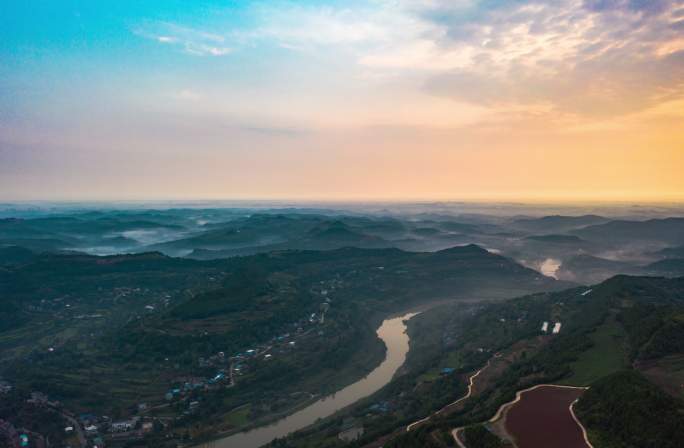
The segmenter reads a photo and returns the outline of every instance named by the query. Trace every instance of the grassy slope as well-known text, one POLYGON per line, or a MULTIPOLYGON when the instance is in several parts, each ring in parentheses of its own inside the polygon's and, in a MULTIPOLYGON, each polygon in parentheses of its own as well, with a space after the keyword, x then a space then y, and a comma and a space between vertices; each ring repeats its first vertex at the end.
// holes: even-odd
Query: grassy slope
POLYGON ((579 355, 577 360, 571 364, 572 375, 559 383, 577 386, 587 386, 597 380, 622 369, 627 365, 625 345, 626 337, 625 331, 612 313, 590 336, 593 346, 579 355))

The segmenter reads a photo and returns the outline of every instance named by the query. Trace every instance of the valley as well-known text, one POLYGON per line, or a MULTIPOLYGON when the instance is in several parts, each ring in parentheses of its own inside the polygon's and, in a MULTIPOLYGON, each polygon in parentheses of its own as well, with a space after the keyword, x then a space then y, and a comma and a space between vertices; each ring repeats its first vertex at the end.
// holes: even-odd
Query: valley
POLYGON ((0 9, 0 448, 684 448, 684 0, 232 0, 170 1, 6 0, 0 9))
MULTIPOLYGON (((682 280, 637 276, 651 271, 643 264, 597 261, 603 243, 584 243, 612 220, 598 217, 506 218, 493 216, 455 219, 444 216, 414 217, 258 211, 218 209, 101 213, 64 218, 35 217, 5 222, 0 257, 0 379, 8 406, 0 416, 40 414, 40 426, 24 426, 38 436, 43 425, 73 427, 71 432, 52 430, 50 440, 67 440, 76 448, 104 442, 107 446, 233 446, 332 447, 350 445, 370 447, 499 446, 530 439, 526 416, 534 415, 535 409, 512 412, 512 421, 489 422, 497 410, 523 390, 542 384, 587 388, 631 369, 679 401, 682 280), (86 243, 120 230, 130 237, 151 238, 144 228, 163 228, 168 242, 135 243, 130 253, 100 254, 68 247, 16 246, 14 237, 67 240, 94 219, 98 224, 86 243), (612 269, 634 275, 607 278, 612 269), (592 286, 578 286, 578 278, 592 280, 592 286), (542 265, 529 262, 533 253, 542 265)), ((642 243, 642 258, 677 263, 677 246, 661 251, 650 234, 642 243)), ((677 221, 652 221, 664 245, 677 243, 668 231, 677 221)), ((598 429, 587 424, 590 441, 598 429)), ((584 408, 580 397, 577 405, 579 421, 584 408)))

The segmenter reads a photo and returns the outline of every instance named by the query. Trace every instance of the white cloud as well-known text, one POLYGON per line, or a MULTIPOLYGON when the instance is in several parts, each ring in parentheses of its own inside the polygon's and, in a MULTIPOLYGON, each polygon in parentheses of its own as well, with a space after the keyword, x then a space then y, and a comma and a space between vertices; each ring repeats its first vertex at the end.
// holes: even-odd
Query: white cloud
POLYGON ((164 22, 161 22, 137 28, 134 32, 143 37, 154 40, 160 43, 176 46, 186 53, 198 56, 224 56, 234 51, 231 47, 224 45, 226 38, 220 35, 199 30, 192 28, 164 22))
POLYGON ((197 101, 203 98, 203 95, 195 90, 191 89, 182 89, 172 94, 172 97, 180 100, 189 101, 197 101))
POLYGON ((363 5, 334 7, 278 1, 253 4, 247 10, 250 26, 242 28, 214 26, 210 32, 169 23, 159 23, 147 27, 145 35, 194 55, 223 56, 239 50, 250 51, 261 45, 275 46, 284 50, 348 62, 347 83, 356 82, 384 86, 392 79, 407 80, 424 95, 441 97, 495 109, 542 105, 547 109, 582 115, 609 115, 644 109, 665 96, 675 98, 683 94, 684 62, 680 21, 682 0, 659 0, 656 6, 620 0, 558 0, 530 2, 501 2, 484 5, 478 0, 374 0, 363 5))

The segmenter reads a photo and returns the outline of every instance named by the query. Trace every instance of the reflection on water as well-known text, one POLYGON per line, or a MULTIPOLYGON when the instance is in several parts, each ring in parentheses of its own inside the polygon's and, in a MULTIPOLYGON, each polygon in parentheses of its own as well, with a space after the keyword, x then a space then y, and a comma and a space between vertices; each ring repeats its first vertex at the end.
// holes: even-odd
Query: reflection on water
POLYGON ((562 263, 560 260, 549 258, 547 258, 541 265, 540 269, 543 275, 557 279, 557 272, 560 267, 562 263))
POLYGON ((400 366, 404 363, 409 347, 409 338, 405 331, 406 327, 404 321, 409 319, 418 313, 410 313, 403 316, 385 320, 377 331, 378 337, 383 340, 387 347, 386 357, 384 361, 366 377, 346 387, 332 395, 323 398, 305 408, 270 425, 262 427, 246 432, 240 433, 202 445, 206 448, 257 448, 279 437, 283 437, 290 433, 303 428, 312 424, 318 419, 332 415, 337 411, 377 391, 389 382, 400 366))

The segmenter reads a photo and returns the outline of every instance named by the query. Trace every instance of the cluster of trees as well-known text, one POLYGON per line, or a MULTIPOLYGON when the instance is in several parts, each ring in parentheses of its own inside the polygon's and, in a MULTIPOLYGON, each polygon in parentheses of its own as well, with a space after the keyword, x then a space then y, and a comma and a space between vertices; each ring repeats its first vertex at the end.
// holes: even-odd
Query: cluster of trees
POLYGON ((456 446, 452 436, 447 432, 439 431, 429 427, 427 428, 421 428, 407 433, 399 439, 394 439, 384 446, 390 448, 444 448, 456 446))
MULTIPOLYGON (((64 428, 68 423, 57 411, 42 404, 30 403, 26 400, 29 398, 28 394, 17 390, 13 390, 0 396, 0 419, 8 422, 18 429, 25 429, 40 434, 50 441, 50 444, 54 446, 66 446, 65 439, 64 428)), ((0 447, 2 442, 0 439, 0 447)))
POLYGON ((660 358, 671 354, 684 353, 684 308, 684 304, 664 305, 659 305, 651 303, 638 303, 633 306, 620 312, 619 318, 630 338, 631 352, 631 358, 639 360, 647 360, 660 358))
POLYGON ((676 448, 684 446, 684 402, 668 395, 649 382, 636 371, 630 370, 616 373, 598 381, 583 395, 575 408, 578 417, 589 430, 591 440, 598 446, 606 448, 640 448, 644 447, 663 448, 676 448))
POLYGON ((482 425, 479 424, 470 426, 464 429, 463 436, 467 444, 468 448, 501 448, 510 447, 511 445, 503 441, 493 434, 482 425))

